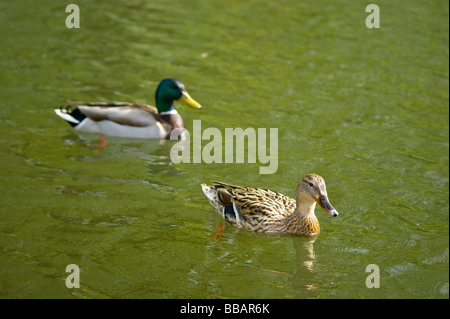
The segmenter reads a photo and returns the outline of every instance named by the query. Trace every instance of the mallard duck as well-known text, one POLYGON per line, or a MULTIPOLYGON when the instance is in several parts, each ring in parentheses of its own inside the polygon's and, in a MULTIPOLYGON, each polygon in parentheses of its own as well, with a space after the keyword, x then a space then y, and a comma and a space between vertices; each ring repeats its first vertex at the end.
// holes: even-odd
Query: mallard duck
POLYGON ((320 176, 315 174, 308 174, 299 181, 296 192, 296 200, 279 193, 266 189, 236 186, 220 182, 213 182, 213 186, 201 184, 203 191, 213 208, 222 215, 225 220, 234 226, 252 231, 267 233, 281 233, 308 236, 320 233, 319 222, 314 212, 316 203, 329 215, 335 217, 338 213, 329 202, 324 179, 320 176))
POLYGON ((105 135, 112 136, 138 138, 149 138, 158 139, 169 138, 172 130, 184 128, 183 120, 174 107, 172 103, 176 100, 181 101, 194 108, 201 108, 200 104, 190 97, 184 86, 180 81, 173 79, 163 79, 158 86, 155 95, 156 108, 149 105, 125 102, 106 103, 104 102, 92 102, 88 103, 80 102, 71 102, 69 106, 55 109, 56 114, 65 120, 77 130, 86 132, 99 133, 105 135))

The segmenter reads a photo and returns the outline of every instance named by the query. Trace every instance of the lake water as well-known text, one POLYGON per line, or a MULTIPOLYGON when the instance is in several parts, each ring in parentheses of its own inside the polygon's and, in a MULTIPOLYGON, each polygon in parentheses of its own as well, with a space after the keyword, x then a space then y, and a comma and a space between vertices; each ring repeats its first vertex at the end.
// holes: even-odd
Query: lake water
POLYGON ((117 2, 77 0, 80 11, 80 29, 66 28, 66 1, 0 1, 0 133, 0 298, 449 298, 449 82, 448 1, 375 1, 380 9, 380 29, 366 28, 366 1, 272 1, 134 0, 117 2), (278 128, 278 166, 275 174, 259 174, 260 163, 172 163, 169 154, 174 142, 108 138, 108 147, 96 151, 97 134, 78 134, 54 114, 53 109, 72 100, 89 101, 130 101, 154 104, 154 92, 160 79, 173 76, 183 82, 192 96, 204 106, 198 111, 177 103, 177 107, 190 131, 194 120, 201 120, 202 128, 278 128), (294 197, 297 180, 311 171, 325 178, 331 203, 341 214, 331 219, 317 207, 322 233, 314 238, 266 236, 226 226, 221 241, 214 238, 222 217, 212 210, 199 185, 217 180, 240 185, 268 188, 294 197), (74 263, 80 268, 80 288, 66 288, 66 267, 74 263), (367 288, 367 265, 378 265, 380 288, 367 288))

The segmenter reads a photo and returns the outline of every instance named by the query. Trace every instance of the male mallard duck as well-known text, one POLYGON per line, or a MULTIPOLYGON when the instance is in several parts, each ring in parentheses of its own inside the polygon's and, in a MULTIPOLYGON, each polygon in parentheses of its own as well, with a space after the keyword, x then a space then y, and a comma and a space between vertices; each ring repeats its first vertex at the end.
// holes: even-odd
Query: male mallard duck
POLYGON ((237 227, 253 231, 267 233, 282 233, 309 236, 320 233, 319 221, 314 213, 316 202, 330 216, 337 217, 338 213, 329 202, 324 179, 320 176, 315 174, 308 174, 299 181, 296 192, 296 200, 279 193, 264 189, 235 186, 219 182, 214 182, 212 187, 202 183, 202 188, 212 207, 222 215, 226 221, 237 227))
POLYGON ((82 103, 84 102, 71 102, 69 106, 64 108, 55 109, 56 114, 65 120, 77 130, 86 132, 99 133, 111 136, 138 138, 153 138, 158 139, 165 138, 169 138, 172 130, 178 128, 185 128, 181 117, 175 109, 173 105, 173 100, 179 100, 189 105, 194 108, 201 108, 200 104, 190 97, 184 86, 180 81, 173 79, 164 79, 159 84, 155 94, 156 108, 148 105, 125 102, 110 103, 100 102, 82 103))

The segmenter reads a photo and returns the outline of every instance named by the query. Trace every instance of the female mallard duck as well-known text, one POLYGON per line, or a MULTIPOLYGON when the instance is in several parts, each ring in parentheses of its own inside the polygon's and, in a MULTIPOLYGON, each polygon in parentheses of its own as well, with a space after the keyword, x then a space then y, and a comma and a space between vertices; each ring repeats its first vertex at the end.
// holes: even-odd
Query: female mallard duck
POLYGON ((200 104, 190 97, 186 90, 184 85, 179 81, 174 79, 165 79, 160 82, 155 94, 156 108, 148 105, 125 102, 110 103, 100 102, 82 103, 84 102, 71 102, 69 106, 64 108, 55 109, 56 114, 65 120, 77 130, 87 132, 98 133, 111 136, 139 138, 152 138, 156 139, 169 138, 172 130, 184 128, 183 120, 175 109, 173 105, 174 100, 179 100, 189 105, 194 108, 201 108, 200 104))
POLYGON ((237 227, 257 232, 272 233, 280 233, 309 236, 320 233, 320 228, 318 220, 314 213, 316 202, 330 216, 338 216, 337 212, 330 203, 327 194, 325 182, 321 176, 314 174, 308 174, 299 181, 296 192, 296 200, 279 193, 270 190, 236 186, 214 181, 213 186, 202 184, 202 188, 212 207, 222 215, 226 221, 237 227))

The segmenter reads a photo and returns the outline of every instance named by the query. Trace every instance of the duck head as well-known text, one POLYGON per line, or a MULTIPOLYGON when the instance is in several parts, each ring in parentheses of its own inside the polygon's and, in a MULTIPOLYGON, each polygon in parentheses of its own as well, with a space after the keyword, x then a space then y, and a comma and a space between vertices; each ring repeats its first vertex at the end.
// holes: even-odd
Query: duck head
POLYGON ((173 105, 173 101, 178 100, 185 103, 190 106, 197 109, 202 108, 200 104, 192 98, 186 90, 184 85, 179 81, 175 79, 163 79, 159 84, 155 94, 156 107, 157 107, 159 113, 165 113, 175 111, 173 105))
POLYGON ((304 214, 314 214, 315 203, 318 203, 325 213, 326 213, 330 216, 335 217, 339 214, 333 207, 330 202, 328 198, 327 192, 324 179, 320 176, 316 174, 308 174, 301 179, 297 187, 297 210, 304 214))

